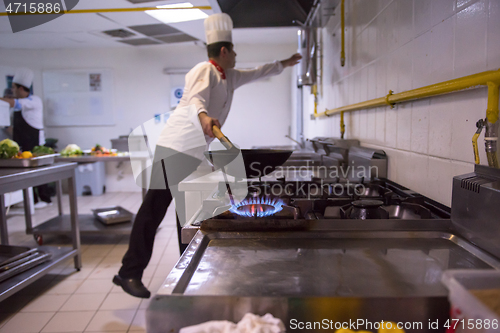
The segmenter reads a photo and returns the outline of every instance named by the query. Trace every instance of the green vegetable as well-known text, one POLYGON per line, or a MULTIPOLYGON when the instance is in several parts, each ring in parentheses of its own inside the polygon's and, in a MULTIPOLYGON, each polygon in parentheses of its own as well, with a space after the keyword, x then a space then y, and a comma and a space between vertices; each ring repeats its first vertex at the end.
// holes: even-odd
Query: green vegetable
POLYGON ((20 148, 18 144, 14 141, 9 139, 5 139, 5 140, 0 141, 0 158, 4 159, 8 159, 14 157, 18 153, 20 148))
POLYGON ((54 150, 52 148, 44 146, 35 146, 32 151, 33 155, 35 156, 39 156, 51 154, 54 154, 54 150))
POLYGON ((5 144, 10 147, 14 147, 18 149, 18 152, 20 148, 18 144, 18 143, 10 139, 5 139, 1 141, 0 140, 0 145, 1 145, 5 144))
POLYGON ((83 155, 83 151, 80 148, 80 147, 75 144, 70 144, 67 146, 61 152, 61 156, 68 156, 79 155, 83 155))

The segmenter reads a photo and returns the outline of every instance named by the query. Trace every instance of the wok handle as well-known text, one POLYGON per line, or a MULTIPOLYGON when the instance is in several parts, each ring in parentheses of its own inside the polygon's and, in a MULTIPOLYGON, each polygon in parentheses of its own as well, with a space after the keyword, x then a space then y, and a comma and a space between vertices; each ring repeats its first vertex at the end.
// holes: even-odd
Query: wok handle
POLYGON ((212 129, 213 132, 216 138, 223 144, 225 148, 229 150, 236 149, 235 147, 229 139, 221 132, 220 128, 215 125, 214 125, 212 129))

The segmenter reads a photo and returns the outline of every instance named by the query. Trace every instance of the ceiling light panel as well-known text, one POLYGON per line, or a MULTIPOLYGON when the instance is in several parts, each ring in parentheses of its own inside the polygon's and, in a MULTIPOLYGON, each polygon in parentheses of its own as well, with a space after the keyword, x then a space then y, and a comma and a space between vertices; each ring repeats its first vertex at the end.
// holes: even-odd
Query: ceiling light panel
POLYGON ((157 6, 157 8, 166 8, 166 10, 156 10, 146 11, 145 13, 153 17, 162 22, 167 24, 172 23, 183 22, 204 19, 209 16, 202 11, 198 9, 171 9, 174 8, 193 7, 192 3, 180 3, 168 5, 157 6))

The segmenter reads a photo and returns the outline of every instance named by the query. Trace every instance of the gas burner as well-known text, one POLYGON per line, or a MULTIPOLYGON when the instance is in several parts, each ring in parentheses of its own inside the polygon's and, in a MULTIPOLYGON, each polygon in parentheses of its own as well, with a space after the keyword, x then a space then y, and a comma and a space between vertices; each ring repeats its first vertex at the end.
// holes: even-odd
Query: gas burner
POLYGON ((388 211, 381 207, 385 203, 379 200, 366 199, 362 200, 357 200, 346 206, 341 207, 340 211, 344 218, 365 220, 368 219, 388 219, 389 215, 388 211))
POLYGON ((254 181, 248 182, 248 194, 245 200, 233 206, 227 206, 227 197, 225 185, 219 187, 218 198, 223 196, 224 203, 214 210, 209 209, 214 219, 243 220, 249 218, 268 218, 272 220, 292 219, 323 220, 356 219, 360 220, 373 219, 388 219, 407 220, 449 218, 449 214, 443 206, 408 189, 387 180, 375 180, 363 183, 341 182, 337 180, 331 183, 315 179, 314 181, 292 181, 282 179, 275 181, 254 181))
POLYGON ((265 217, 273 215, 279 212, 283 209, 284 202, 279 198, 268 197, 255 197, 247 198, 231 207, 230 211, 240 216, 249 217, 265 217))

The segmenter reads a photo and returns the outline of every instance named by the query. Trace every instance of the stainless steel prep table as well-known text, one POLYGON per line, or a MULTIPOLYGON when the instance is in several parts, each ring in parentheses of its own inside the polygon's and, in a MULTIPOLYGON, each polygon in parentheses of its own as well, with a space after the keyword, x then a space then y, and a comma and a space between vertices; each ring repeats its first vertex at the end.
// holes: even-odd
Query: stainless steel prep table
MULTIPOLYGON (((75 157, 56 157, 56 161, 61 162, 70 162, 83 163, 106 162, 130 162, 130 156, 77 156, 75 157)), ((144 172, 142 172, 142 183, 145 184, 147 183, 147 174, 144 172)), ((146 170, 145 161, 146 163, 146 158, 140 160, 143 166, 141 170, 146 170)), ((145 197, 147 190, 143 185, 142 194, 143 198, 145 197)))
POLYGON ((23 191, 26 226, 27 233, 35 232, 37 228, 53 223, 54 218, 33 229, 31 222, 30 204, 28 188, 52 182, 58 182, 58 192, 59 216, 54 219, 60 219, 63 217, 60 199, 60 184, 62 179, 68 179, 69 187, 70 214, 67 218, 69 228, 66 233, 69 233, 72 239, 73 247, 60 247, 50 246, 38 247, 41 251, 52 254, 52 259, 46 263, 42 264, 0 283, 0 301, 35 281, 49 272, 53 267, 69 258, 73 257, 75 266, 78 271, 81 267, 80 234, 78 218, 75 186, 74 171, 77 165, 76 163, 57 163, 48 166, 29 168, 4 168, 0 169, 0 222, 1 244, 6 245, 9 243, 4 198, 4 194, 22 189, 23 191))

